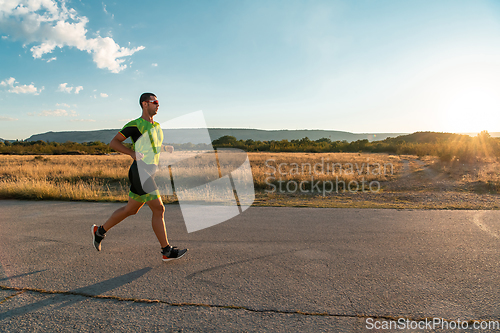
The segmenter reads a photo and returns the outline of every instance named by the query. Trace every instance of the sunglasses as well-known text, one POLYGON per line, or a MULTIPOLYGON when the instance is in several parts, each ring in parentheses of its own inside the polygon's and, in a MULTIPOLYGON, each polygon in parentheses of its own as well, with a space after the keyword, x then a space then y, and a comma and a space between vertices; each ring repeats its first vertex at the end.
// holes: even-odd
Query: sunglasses
POLYGON ((159 105, 159 101, 157 100, 149 100, 148 103, 150 103, 154 104, 159 105))

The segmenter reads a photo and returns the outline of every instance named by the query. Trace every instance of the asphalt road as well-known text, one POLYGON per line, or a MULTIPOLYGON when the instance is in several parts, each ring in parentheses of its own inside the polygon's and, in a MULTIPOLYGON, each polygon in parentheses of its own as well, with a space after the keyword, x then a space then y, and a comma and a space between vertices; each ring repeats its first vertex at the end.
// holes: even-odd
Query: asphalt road
POLYGON ((150 226, 151 211, 147 207, 109 231, 99 253, 91 245, 90 225, 103 223, 113 210, 123 205, 115 203, 0 201, 0 331, 46 331, 131 332, 270 331, 274 332, 311 331, 349 332, 367 330, 367 320, 383 321, 401 317, 413 320, 436 317, 448 320, 500 320, 500 222, 500 211, 444 211, 349 209, 281 208, 252 207, 239 216, 213 227, 187 234, 178 205, 166 205, 166 222, 170 241, 174 246, 190 248, 188 254, 180 260, 162 263, 159 245, 150 226))

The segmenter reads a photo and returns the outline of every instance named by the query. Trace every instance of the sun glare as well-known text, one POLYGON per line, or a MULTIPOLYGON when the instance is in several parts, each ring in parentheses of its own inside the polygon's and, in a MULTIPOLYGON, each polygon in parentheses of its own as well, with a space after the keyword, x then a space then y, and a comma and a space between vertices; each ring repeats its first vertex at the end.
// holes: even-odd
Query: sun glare
POLYGON ((492 131, 498 131, 500 128, 500 98, 498 93, 494 93, 490 88, 471 87, 469 88, 460 90, 451 95, 444 105, 443 111, 443 123, 445 131, 458 133, 479 132, 483 130, 492 131))

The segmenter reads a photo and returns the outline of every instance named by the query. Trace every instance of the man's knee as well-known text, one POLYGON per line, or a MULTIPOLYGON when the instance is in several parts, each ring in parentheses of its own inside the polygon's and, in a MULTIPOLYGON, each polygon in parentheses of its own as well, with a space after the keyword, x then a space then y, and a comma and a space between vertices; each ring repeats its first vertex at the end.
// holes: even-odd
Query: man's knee
POLYGON ((153 214, 164 214, 165 210, 165 207, 161 204, 156 204, 154 205, 150 205, 151 211, 152 209, 153 214))
POLYGON ((158 214, 164 214, 165 210, 164 206, 163 205, 159 205, 161 206, 155 207, 156 208, 152 209, 153 213, 158 214))

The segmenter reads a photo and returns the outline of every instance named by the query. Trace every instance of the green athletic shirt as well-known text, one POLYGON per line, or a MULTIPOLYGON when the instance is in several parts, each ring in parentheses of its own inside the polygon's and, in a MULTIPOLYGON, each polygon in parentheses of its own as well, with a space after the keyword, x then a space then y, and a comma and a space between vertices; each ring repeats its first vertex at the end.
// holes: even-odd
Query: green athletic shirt
POLYGON ((152 124, 140 117, 129 122, 118 132, 126 138, 131 137, 133 143, 134 151, 144 154, 143 161, 147 164, 153 164, 158 165, 163 139, 163 131, 162 131, 159 123, 155 122, 152 124))

